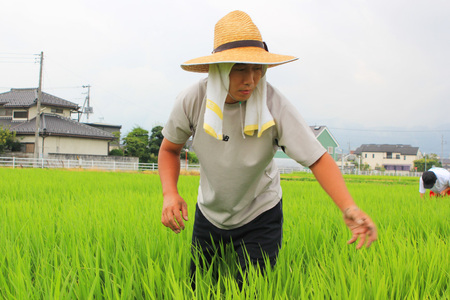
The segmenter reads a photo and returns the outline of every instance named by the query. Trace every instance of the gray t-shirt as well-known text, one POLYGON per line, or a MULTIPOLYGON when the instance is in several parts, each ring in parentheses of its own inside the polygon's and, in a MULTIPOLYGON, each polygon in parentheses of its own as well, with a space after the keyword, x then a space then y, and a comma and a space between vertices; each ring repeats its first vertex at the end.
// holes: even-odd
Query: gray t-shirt
POLYGON ((198 206, 207 219, 216 226, 222 229, 233 229, 245 225, 264 212, 274 207, 280 200, 282 195, 279 172, 272 157, 278 149, 278 145, 283 147, 287 155, 301 164, 308 167, 318 160, 326 151, 317 140, 309 127, 292 104, 273 87, 267 83, 267 104, 276 124, 268 129, 258 139, 256 133, 252 136, 243 137, 242 130, 246 107, 245 102, 233 104, 225 104, 223 112, 223 134, 226 141, 220 141, 207 134, 203 129, 203 122, 205 107, 207 78, 185 90, 178 96, 168 121, 162 132, 165 138, 176 144, 183 144, 193 135, 193 148, 200 162, 200 183, 198 195, 198 206))

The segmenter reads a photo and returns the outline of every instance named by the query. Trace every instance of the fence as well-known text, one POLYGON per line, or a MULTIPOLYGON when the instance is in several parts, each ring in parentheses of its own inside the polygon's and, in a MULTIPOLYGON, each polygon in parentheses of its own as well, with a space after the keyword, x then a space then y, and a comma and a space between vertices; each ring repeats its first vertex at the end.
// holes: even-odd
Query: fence
MULTIPOLYGON (((79 159, 75 160, 65 159, 54 159, 40 158, 36 159, 32 158, 8 157, 0 157, 0 167, 23 168, 73 168, 97 170, 118 171, 158 171, 158 164, 154 163, 138 163, 126 162, 104 161, 87 160, 79 159)), ((420 177, 422 173, 420 172, 406 172, 384 171, 361 171, 354 169, 356 170, 343 170, 342 174, 369 175, 404 176, 413 177, 420 177)), ((281 174, 286 174, 296 172, 306 172, 310 174, 311 170, 307 168, 297 167, 280 167, 279 169, 281 174)), ((181 170, 190 171, 198 171, 200 167, 195 164, 191 164, 185 165, 185 161, 181 161, 181 170)))
POLYGON ((54 159, 40 158, 36 159, 32 158, 6 157, 0 157, 0 167, 23 168, 68 168, 93 169, 115 171, 149 171, 147 170, 155 171, 159 167, 154 163, 134 163, 126 162, 104 161, 86 160, 80 159, 76 160, 60 159, 54 159))
MULTIPOLYGON (((357 175, 380 176, 390 176, 413 177, 420 177, 422 174, 422 172, 394 171, 380 171, 376 170, 366 171, 361 171, 356 169, 350 170, 352 169, 343 169, 345 170, 341 170, 341 173, 345 175, 357 175)), ((311 173, 311 170, 308 168, 300 168, 283 167, 279 168, 281 174, 287 174, 295 172, 300 172, 311 173)))

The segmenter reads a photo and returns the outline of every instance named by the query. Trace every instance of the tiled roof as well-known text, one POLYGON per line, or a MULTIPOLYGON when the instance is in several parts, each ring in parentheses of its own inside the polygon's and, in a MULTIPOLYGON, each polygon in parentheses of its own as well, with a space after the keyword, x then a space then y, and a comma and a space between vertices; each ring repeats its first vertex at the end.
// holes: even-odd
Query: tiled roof
MULTIPOLYGON (((40 135, 44 132, 48 135, 55 136, 79 137, 86 138, 91 138, 111 140, 115 138, 111 133, 72 120, 55 114, 42 114, 40 121, 40 135)), ((0 126, 9 127, 11 131, 15 131, 17 135, 35 135, 36 121, 34 117, 32 120, 20 122, 16 121, 11 121, 11 119, 0 119, 0 126)))
POLYGON ((388 152, 399 153, 403 155, 417 155, 419 150, 419 147, 413 147, 410 145, 403 145, 399 144, 395 145, 387 144, 364 144, 362 145, 356 149, 354 153, 359 155, 363 152, 376 152, 374 153, 381 152, 383 153, 388 152))
MULTIPOLYGON (((0 105, 2 104, 6 107, 14 108, 15 107, 30 107, 36 104, 38 96, 37 88, 29 88, 27 89, 11 89, 11 91, 3 93, 0 93, 0 105)), ((52 95, 44 92, 42 93, 41 105, 44 105, 60 107, 69 108, 77 110, 79 108, 77 104, 52 95)))
POLYGON ((317 138, 319 136, 322 131, 327 127, 325 126, 309 126, 311 130, 317 138))

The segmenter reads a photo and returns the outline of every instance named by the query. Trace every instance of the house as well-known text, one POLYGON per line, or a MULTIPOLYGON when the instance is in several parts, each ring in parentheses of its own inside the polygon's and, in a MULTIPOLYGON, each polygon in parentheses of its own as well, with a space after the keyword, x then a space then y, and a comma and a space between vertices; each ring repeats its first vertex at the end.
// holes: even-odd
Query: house
MULTIPOLYGON (((108 155, 109 151, 109 144, 115 139, 114 135, 107 131, 78 122, 71 119, 71 114, 78 112, 80 108, 77 104, 49 94, 42 91, 38 150, 41 157, 53 154, 96 155, 108 155)), ((22 146, 22 152, 29 153, 34 153, 36 124, 38 89, 34 88, 27 89, 12 89, 8 92, 0 93, 0 125, 16 132, 16 136, 19 140, 22 146)))
POLYGON ((314 134, 318 140, 327 151, 333 158, 336 161, 338 158, 338 156, 335 149, 339 147, 339 143, 337 141, 326 126, 310 126, 311 129, 314 134))
MULTIPOLYGON (((338 157, 335 149, 339 147, 339 145, 337 141, 326 126, 310 126, 311 130, 317 139, 333 158, 337 160, 338 157)), ((291 166, 296 167, 300 167, 300 165, 293 160, 286 154, 280 149, 279 149, 274 157, 276 162, 279 167, 291 166)))
POLYGON ((373 144, 363 144, 353 152, 361 158, 361 164, 368 164, 371 169, 379 169, 383 168, 387 171, 414 171, 414 160, 420 159, 422 155, 418 147, 413 147, 409 145, 373 144))
POLYGON ((342 153, 338 154, 338 159, 337 157, 336 163, 341 170, 353 171, 356 167, 358 162, 358 157, 352 152, 349 154, 344 154, 342 153))
POLYGON ((120 133, 122 127, 121 125, 117 125, 101 123, 83 123, 89 126, 97 128, 103 130, 112 134, 118 133, 119 135, 119 139, 113 140, 115 141, 110 142, 109 147, 109 151, 113 150, 114 149, 120 149, 120 133))

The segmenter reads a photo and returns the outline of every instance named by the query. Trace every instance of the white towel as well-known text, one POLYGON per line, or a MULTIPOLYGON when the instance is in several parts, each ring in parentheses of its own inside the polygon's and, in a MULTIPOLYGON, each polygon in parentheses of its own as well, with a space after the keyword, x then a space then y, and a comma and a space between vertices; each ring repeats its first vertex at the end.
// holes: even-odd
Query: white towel
MULTIPOLYGON (((221 63, 219 64, 211 64, 209 68, 207 87, 207 100, 204 118, 204 123, 203 127, 206 133, 219 140, 223 140, 223 134, 222 130, 223 124, 223 110, 228 93, 229 83, 229 74, 234 63, 221 63)), ((275 124, 272 116, 267 106, 267 92, 266 77, 262 76, 256 87, 253 91, 251 96, 246 102, 246 110, 243 131, 247 136, 253 136, 255 131, 259 131, 257 137, 260 137, 264 131, 275 124)))

